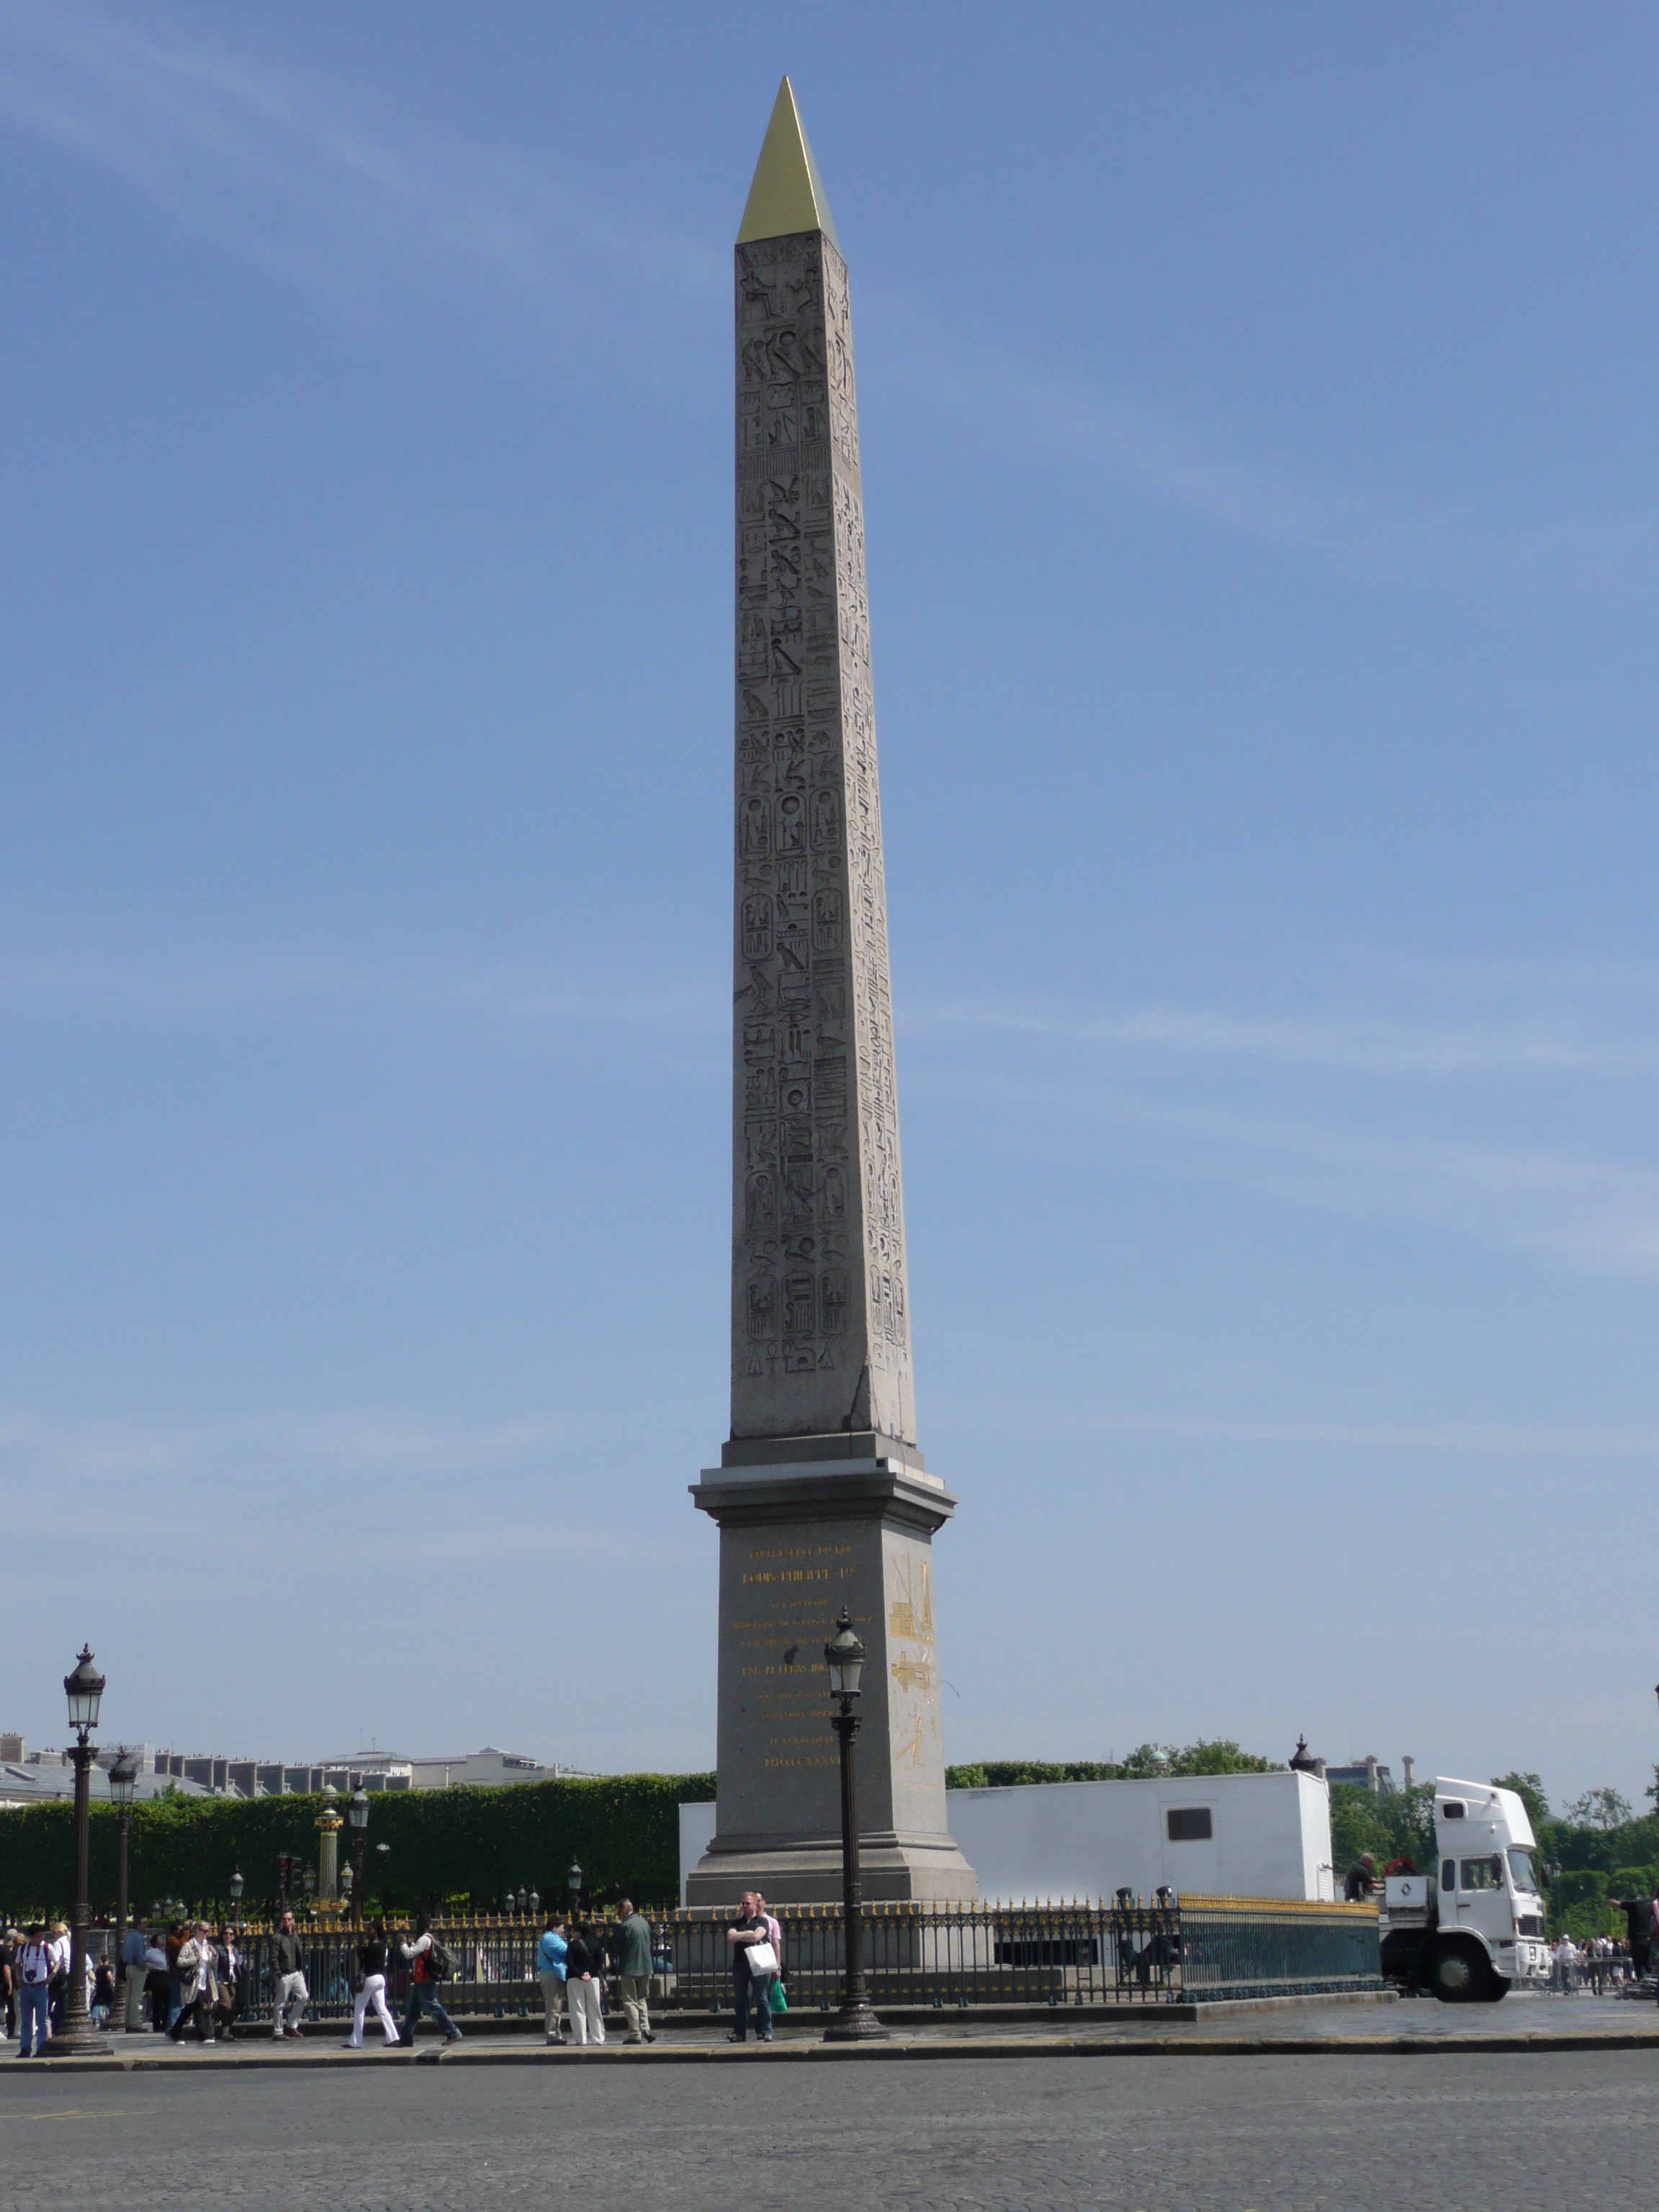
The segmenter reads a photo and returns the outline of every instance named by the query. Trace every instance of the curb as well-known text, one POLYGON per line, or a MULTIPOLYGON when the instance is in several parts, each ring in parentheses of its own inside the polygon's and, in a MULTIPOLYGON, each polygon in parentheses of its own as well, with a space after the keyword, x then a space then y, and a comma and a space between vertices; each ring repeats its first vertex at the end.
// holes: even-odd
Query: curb
POLYGON ((253 2053, 190 2061, 144 2057, 57 2059, 31 2074, 197 2075, 201 2071, 309 2070, 394 2064, 421 2067, 746 2064, 922 2061, 969 2063, 990 2059, 1289 2057, 1437 2057, 1659 2049, 1658 2031, 1498 2035, 1299 2037, 992 2037, 952 2041, 832 2045, 803 2039, 773 2045, 672 2046, 505 2049, 487 2047, 461 2053, 438 2045, 404 2057, 386 2050, 296 2054, 253 2053))

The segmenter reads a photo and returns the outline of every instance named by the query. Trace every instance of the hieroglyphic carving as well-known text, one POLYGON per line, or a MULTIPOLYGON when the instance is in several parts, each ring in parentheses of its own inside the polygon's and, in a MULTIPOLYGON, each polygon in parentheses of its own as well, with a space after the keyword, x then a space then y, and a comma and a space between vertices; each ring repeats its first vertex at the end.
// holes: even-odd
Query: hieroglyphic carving
POLYGON ((811 232, 737 248, 736 862, 732 1435, 738 1437, 818 1433, 870 1425, 914 1441, 902 1191, 855 393, 846 265, 825 236, 811 232))

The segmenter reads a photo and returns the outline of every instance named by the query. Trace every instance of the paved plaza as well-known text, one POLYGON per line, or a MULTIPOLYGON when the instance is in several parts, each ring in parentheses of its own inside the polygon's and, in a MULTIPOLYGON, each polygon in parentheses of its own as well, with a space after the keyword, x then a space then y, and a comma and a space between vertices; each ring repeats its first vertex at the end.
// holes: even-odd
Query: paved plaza
POLYGON ((828 2205, 960 2212, 1073 2203, 1135 2210, 1387 2208, 1431 2201, 1443 2212, 1653 2205, 1659 2055, 1644 2051, 1527 2051, 1251 2055, 1097 2061, 1056 2056, 919 2063, 769 2064, 763 2053, 737 2067, 434 2064, 76 2074, 20 2067, 0 2080, 0 2205, 26 2212, 82 2205, 397 2208, 506 2206, 672 2207, 675 2212, 828 2205))

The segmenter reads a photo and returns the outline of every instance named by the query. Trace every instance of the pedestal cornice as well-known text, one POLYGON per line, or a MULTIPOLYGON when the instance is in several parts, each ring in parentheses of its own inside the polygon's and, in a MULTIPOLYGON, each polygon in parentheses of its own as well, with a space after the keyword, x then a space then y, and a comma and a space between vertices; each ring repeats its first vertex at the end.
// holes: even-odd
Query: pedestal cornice
POLYGON ((702 1469, 700 1482, 688 1486, 694 1504, 722 1528, 789 1520, 876 1520, 931 1536, 953 1516, 957 1500, 939 1477, 884 1457, 702 1469))

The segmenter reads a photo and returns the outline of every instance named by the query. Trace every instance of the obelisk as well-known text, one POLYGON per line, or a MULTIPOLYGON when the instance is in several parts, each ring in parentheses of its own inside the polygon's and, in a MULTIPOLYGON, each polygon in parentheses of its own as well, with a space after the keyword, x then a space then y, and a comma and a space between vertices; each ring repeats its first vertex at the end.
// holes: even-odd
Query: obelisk
POLYGON ((720 1527, 717 1834, 689 1883, 688 1902, 722 1905, 753 1886, 777 1903, 838 1898, 841 1867, 838 1760, 822 1649, 844 1603, 867 1648, 858 1780, 866 1897, 951 1900, 975 1894, 974 1874, 950 1839, 945 1811, 931 1541, 957 1504, 916 1448, 857 420, 847 268, 787 77, 758 160, 736 245, 736 682, 732 1436, 691 1494, 720 1527))

